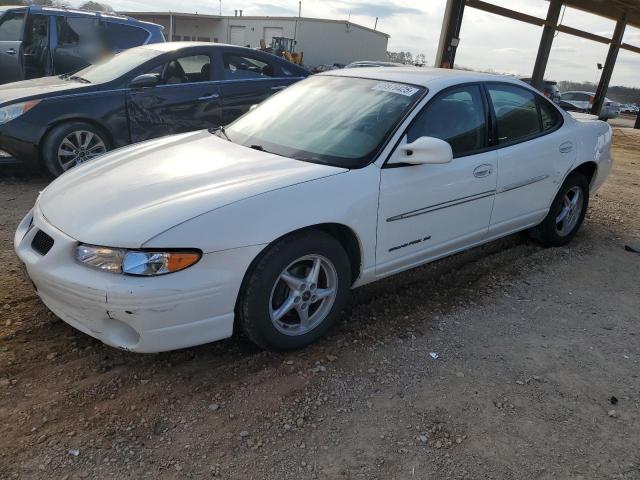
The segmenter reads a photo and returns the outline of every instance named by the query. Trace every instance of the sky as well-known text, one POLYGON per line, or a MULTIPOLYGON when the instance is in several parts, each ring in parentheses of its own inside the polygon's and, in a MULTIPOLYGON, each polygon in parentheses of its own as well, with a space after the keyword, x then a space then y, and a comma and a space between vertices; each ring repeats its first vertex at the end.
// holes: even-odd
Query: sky
MULTIPOLYGON (((444 12, 445 0, 416 0, 412 1, 388 0, 302 0, 302 16, 349 20, 372 28, 378 16, 378 29, 390 35, 388 51, 410 51, 414 54, 425 53, 429 65, 434 62, 444 12)), ((460 44, 456 57, 456 64, 472 68, 528 76, 532 72, 542 28, 508 19, 467 7, 464 13, 460 44)), ((560 33, 555 37, 545 77, 556 81, 565 80, 598 82, 600 72, 596 65, 605 61, 609 46, 560 33)), ((131 11, 172 11, 218 14, 220 6, 219 0, 191 0, 178 9, 174 0, 104 0, 116 10, 131 11)), ((233 15, 235 9, 242 9, 245 15, 269 15, 274 16, 297 15, 298 0, 222 0, 223 15, 233 15)), ((562 24, 611 38, 615 24, 613 21, 566 7, 562 20, 562 24)), ((621 50, 610 85, 622 85, 640 88, 640 54, 621 50)), ((548 7, 546 0, 489 0, 491 3, 544 18, 548 7)), ((640 46, 640 29, 627 27, 624 38, 625 43, 640 46)))

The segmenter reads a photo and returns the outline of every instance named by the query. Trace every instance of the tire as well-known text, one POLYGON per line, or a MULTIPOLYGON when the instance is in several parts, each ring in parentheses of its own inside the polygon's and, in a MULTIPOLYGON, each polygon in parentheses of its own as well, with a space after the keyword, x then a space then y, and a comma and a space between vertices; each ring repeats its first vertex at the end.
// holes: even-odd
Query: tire
POLYGON ((588 207, 589 197, 589 184, 585 176, 578 172, 573 172, 567 178, 561 187, 553 202, 545 219, 537 226, 530 230, 531 236, 545 247, 558 247, 568 244, 573 238, 582 224, 588 207))
POLYGON ((321 231, 311 230, 290 235, 271 245, 249 270, 239 296, 236 310, 239 326, 248 338, 260 347, 269 350, 288 350, 301 348, 317 340, 334 324, 348 297, 351 284, 350 262, 347 253, 335 238, 321 231), (312 265, 319 267, 316 283, 312 282, 312 265), (307 312, 308 320, 303 323, 301 310, 307 312))
POLYGON ((76 121, 61 124, 55 127, 47 134, 42 147, 42 157, 44 165, 52 176, 56 177, 73 167, 107 152, 111 147, 108 136, 100 129, 86 122, 76 121))

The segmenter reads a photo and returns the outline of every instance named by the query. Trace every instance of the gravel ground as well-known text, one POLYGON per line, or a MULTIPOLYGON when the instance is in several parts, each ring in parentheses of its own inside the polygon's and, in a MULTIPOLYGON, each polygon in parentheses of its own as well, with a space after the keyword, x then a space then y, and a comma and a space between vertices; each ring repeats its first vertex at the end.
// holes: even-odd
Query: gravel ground
POLYGON ((604 187, 594 196, 584 228, 569 247, 545 250, 519 234, 356 290, 339 324, 329 337, 302 351, 286 354, 264 353, 240 338, 171 353, 140 355, 117 351, 79 333, 49 313, 35 295, 11 247, 15 226, 47 182, 4 169, 0 176, 0 262, 0 424, 0 478, 76 478, 391 479, 640 479, 640 255, 623 247, 640 241, 640 132, 622 128, 615 131, 615 167, 604 187))

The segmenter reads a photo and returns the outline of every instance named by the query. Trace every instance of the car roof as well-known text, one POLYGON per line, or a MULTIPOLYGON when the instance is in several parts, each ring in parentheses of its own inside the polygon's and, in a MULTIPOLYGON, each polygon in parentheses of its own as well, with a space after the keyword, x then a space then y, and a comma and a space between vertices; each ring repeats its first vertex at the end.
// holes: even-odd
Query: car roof
POLYGON ((348 64, 349 65, 369 65, 394 66, 404 66, 403 64, 395 62, 382 61, 372 60, 363 60, 361 61, 355 61, 348 64))
POLYGON ((167 42, 144 45, 137 48, 142 48, 151 49, 164 52, 168 52, 190 47, 205 47, 216 48, 223 47, 246 50, 247 51, 258 52, 263 54, 268 53, 261 51, 235 45, 221 43, 186 41, 173 41, 171 42, 167 42))
POLYGON ((100 18, 118 23, 128 23, 145 24, 157 27, 161 29, 164 28, 162 26, 151 22, 142 21, 135 18, 113 12, 107 12, 88 10, 84 10, 62 7, 57 7, 38 5, 7 5, 5 6, 0 6, 0 12, 4 12, 8 10, 17 9, 28 9, 33 12, 54 13, 60 13, 69 14, 73 16, 100 17, 100 18))
POLYGON ((454 85, 459 83, 463 83, 481 81, 495 81, 511 83, 530 87, 525 83, 511 76, 491 74, 451 69, 405 66, 393 68, 381 67, 364 67, 356 69, 352 69, 334 70, 317 74, 324 76, 338 76, 362 78, 366 78, 376 80, 405 83, 427 87, 436 83, 441 84, 440 86, 454 85))

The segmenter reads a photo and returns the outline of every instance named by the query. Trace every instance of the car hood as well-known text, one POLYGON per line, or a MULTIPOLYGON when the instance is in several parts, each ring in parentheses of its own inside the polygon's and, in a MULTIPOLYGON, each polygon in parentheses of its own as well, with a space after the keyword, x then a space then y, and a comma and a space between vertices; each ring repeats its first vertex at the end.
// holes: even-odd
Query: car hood
MULTIPOLYGON (((117 150, 101 158, 72 169, 54 181, 42 193, 37 203, 38 208, 51 224, 71 237, 85 243, 126 248, 139 248, 150 238, 194 217, 237 201, 273 190, 343 172, 342 168, 304 162, 256 150, 229 142, 205 131, 166 137, 117 150)), ((171 247, 188 247, 188 245, 171 245, 171 247)))
POLYGON ((16 82, 2 85, 0 89, 0 105, 12 103, 24 99, 36 98, 41 96, 48 97, 52 97, 59 94, 72 93, 93 89, 96 85, 83 84, 76 81, 60 79, 58 76, 54 76, 16 82))

